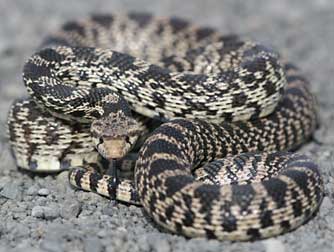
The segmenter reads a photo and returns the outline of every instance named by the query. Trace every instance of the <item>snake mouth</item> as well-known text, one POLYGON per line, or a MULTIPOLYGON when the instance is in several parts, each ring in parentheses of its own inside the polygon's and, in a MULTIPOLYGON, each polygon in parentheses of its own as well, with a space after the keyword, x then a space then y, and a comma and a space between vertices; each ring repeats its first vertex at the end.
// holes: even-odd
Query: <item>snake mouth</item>
POLYGON ((100 144, 98 144, 97 149, 100 154, 105 158, 109 160, 114 159, 118 159, 122 158, 127 154, 131 147, 127 142, 125 138, 103 138, 100 144))

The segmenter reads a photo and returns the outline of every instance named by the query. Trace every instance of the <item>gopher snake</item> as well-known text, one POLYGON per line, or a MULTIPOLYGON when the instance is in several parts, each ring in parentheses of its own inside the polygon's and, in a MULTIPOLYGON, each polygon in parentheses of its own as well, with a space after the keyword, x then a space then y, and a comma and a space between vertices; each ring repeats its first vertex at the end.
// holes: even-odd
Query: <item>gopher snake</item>
POLYGON ((318 207, 323 196, 322 182, 317 165, 305 156, 286 152, 299 146, 311 136, 316 126, 315 100, 308 90, 308 85, 295 66, 286 62, 282 63, 276 53, 261 45, 235 36, 223 36, 210 28, 198 28, 181 19, 175 18, 158 18, 145 14, 132 13, 127 15, 94 15, 85 19, 66 23, 59 31, 49 36, 43 43, 43 48, 32 56, 25 65, 23 79, 31 98, 18 100, 11 108, 8 121, 10 142, 18 166, 34 171, 49 172, 78 167, 70 171, 70 183, 80 188, 96 192, 115 199, 142 205, 146 211, 155 221, 169 230, 190 237, 201 236, 220 239, 245 240, 269 237, 294 229, 309 219, 318 207), (103 175, 92 168, 100 167, 101 156, 110 161, 114 172, 114 161, 124 157, 140 137, 149 130, 150 121, 142 116, 165 121, 170 120, 156 129, 141 146, 135 166, 135 181, 118 179, 115 175, 103 175))

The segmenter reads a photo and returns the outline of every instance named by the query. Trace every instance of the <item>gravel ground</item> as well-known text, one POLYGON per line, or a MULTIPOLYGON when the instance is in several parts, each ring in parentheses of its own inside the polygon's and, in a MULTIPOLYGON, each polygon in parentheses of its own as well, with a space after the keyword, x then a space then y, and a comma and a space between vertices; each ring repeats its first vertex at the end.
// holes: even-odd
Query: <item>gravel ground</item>
POLYGON ((334 2, 330 0, 305 0, 295 1, 289 0, 271 1, 265 0, 253 1, 234 0, 158 1, 148 0, 90 1, 0 0, 0 176, 0 251, 167 251, 265 251, 333 251, 334 225, 334 117, 333 104, 334 85, 332 76, 334 63, 334 29, 334 2), (68 185, 66 172, 56 176, 33 177, 18 171, 10 155, 4 129, 8 107, 14 98, 26 95, 21 79, 21 71, 24 60, 35 50, 43 36, 70 18, 81 17, 93 12, 115 12, 128 10, 147 11, 160 15, 175 15, 185 17, 199 24, 212 26, 226 33, 241 33, 256 39, 277 49, 300 66, 305 72, 319 101, 321 124, 315 135, 315 140, 299 150, 310 155, 319 163, 325 183, 326 196, 316 217, 296 231, 274 238, 262 241, 238 243, 223 242, 201 239, 187 239, 161 231, 143 212, 141 208, 115 203, 92 193, 71 190, 68 185))

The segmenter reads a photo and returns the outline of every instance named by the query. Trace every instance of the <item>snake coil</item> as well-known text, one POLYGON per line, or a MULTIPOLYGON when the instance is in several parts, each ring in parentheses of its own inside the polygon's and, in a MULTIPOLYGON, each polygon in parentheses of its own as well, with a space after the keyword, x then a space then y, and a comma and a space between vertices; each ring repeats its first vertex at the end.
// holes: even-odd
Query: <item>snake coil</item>
POLYGON ((296 148, 310 138, 317 125, 315 99, 309 91, 307 82, 296 67, 290 63, 282 61, 277 53, 259 44, 233 36, 223 36, 212 29, 197 27, 179 18, 159 18, 146 14, 131 13, 126 15, 94 15, 88 18, 64 24, 60 30, 50 35, 44 42, 41 50, 34 54, 25 65, 23 76, 30 98, 17 100, 11 108, 8 119, 10 143, 18 166, 36 172, 51 172, 77 167, 70 171, 70 183, 80 188, 98 193, 119 200, 142 205, 147 213, 158 223, 170 231, 192 237, 203 237, 234 240, 248 240, 268 237, 295 229, 311 217, 318 208, 323 196, 323 185, 317 165, 306 156, 287 152, 296 148), (135 143, 150 127, 148 118, 166 122, 152 132, 140 148, 135 166, 135 180, 115 179, 115 175, 104 175, 92 169, 100 165, 101 155, 109 160, 122 158, 129 152, 135 143))

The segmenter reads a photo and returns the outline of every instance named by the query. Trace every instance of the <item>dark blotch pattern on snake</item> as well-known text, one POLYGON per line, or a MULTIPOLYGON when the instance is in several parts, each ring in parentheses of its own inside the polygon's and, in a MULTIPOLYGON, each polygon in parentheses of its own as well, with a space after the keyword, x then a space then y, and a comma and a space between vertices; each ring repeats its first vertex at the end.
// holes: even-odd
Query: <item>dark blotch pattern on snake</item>
POLYGON ((142 205, 148 214, 158 223, 170 231, 190 237, 203 237, 234 240, 247 240, 269 237, 293 230, 309 219, 318 208, 323 196, 323 186, 317 165, 306 156, 287 152, 296 148, 310 138, 317 125, 316 105, 307 82, 295 66, 281 60, 277 53, 259 44, 233 36, 224 36, 209 28, 199 28, 179 18, 159 18, 146 14, 131 13, 127 15, 94 15, 86 19, 69 22, 45 40, 40 51, 34 54, 25 65, 22 77, 31 98, 17 100, 10 109, 8 120, 8 132, 13 153, 19 167, 37 172, 50 172, 71 169, 69 177, 71 184, 82 189, 95 192, 117 200, 142 205), (135 163, 135 180, 117 178, 115 170, 116 165, 131 167, 134 162, 128 162, 125 157, 132 148, 139 149, 138 157, 135 163), (166 122, 150 133, 156 120, 166 122), (110 160, 111 172, 104 174, 110 160), (136 141, 145 142, 134 148, 136 141))

